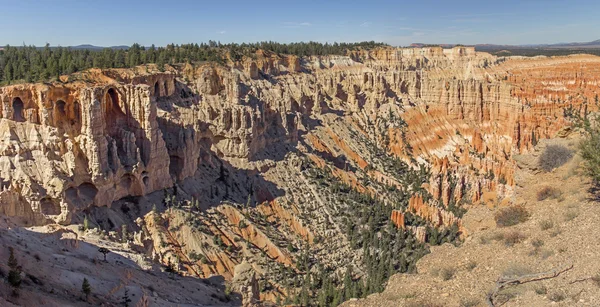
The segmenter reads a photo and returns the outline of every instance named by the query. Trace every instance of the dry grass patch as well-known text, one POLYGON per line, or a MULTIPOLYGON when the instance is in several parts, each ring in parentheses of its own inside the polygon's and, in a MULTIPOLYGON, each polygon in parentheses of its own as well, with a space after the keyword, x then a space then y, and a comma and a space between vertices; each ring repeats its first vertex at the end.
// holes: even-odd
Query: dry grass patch
POLYGON ((537 199, 538 201, 542 201, 548 199, 560 199, 562 196, 562 192, 558 189, 553 187, 547 186, 546 186, 537 192, 537 199))
POLYGON ((473 307, 478 306, 482 303, 481 302, 478 298, 463 298, 462 300, 461 298, 460 305, 462 307, 473 307))
POLYGON ((502 209, 498 212, 494 216, 496 223, 498 227, 506 227, 515 225, 524 222, 528 219, 530 215, 528 211, 522 205, 514 206, 502 209))
POLYGON ((558 167, 562 166, 572 158, 574 154, 572 150, 564 146, 560 145, 548 145, 542 154, 539 159, 539 165, 544 171, 549 172, 558 167))
POLYGON ((512 246, 521 242, 526 239, 526 236, 522 233, 518 231, 511 231, 504 234, 504 242, 506 246, 512 246))
POLYGON ((578 211, 573 209, 570 209, 566 211, 563 217, 566 222, 570 221, 574 219, 579 215, 578 211))
POLYGON ((533 247, 538 248, 542 247, 544 245, 544 241, 538 238, 539 239, 534 239, 531 243, 533 247))
POLYGON ((554 291, 547 295, 548 299, 552 301, 553 302, 559 302, 565 300, 567 297, 566 293, 562 291, 554 291))
POLYGON ((539 224, 541 230, 543 231, 548 230, 554 227, 554 222, 551 220, 541 220, 539 224))
POLYGON ((431 270, 431 274, 434 276, 440 277, 444 282, 453 278, 456 272, 456 269, 451 267, 442 267, 444 268, 439 268, 431 270))
POLYGON ((547 287, 543 285, 537 285, 539 286, 535 286, 534 289, 535 293, 539 295, 546 295, 548 291, 547 287))
POLYGON ((473 261, 475 260, 470 260, 466 265, 466 269, 469 271, 471 271, 477 267, 477 262, 473 261))
POLYGON ((502 276, 507 277, 518 277, 529 274, 532 274, 533 271, 529 268, 531 267, 522 264, 516 263, 512 263, 503 271, 502 276))

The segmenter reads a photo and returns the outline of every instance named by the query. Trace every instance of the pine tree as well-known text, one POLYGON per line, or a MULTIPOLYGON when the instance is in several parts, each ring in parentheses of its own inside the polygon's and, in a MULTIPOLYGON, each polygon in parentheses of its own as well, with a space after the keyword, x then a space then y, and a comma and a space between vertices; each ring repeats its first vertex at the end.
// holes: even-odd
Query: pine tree
POLYGON ((121 303, 120 301, 121 306, 126 307, 130 306, 129 305, 132 301, 129 296, 129 292, 127 288, 125 288, 124 294, 122 298, 121 299, 121 303))
POLYGON ((107 248, 101 247, 98 251, 103 254, 104 258, 104 261, 107 262, 106 257, 106 255, 110 252, 107 248))
POLYGON ((87 215, 85 215, 84 218, 83 224, 84 230, 88 230, 89 228, 89 221, 87 215))
POLYGON ((20 286, 21 282, 21 268, 18 264, 18 262, 14 254, 14 250, 11 246, 9 248, 10 253, 8 261, 9 272, 8 277, 8 282, 13 289, 13 295, 18 297, 18 290, 20 286))
POLYGON ((82 291, 85 295, 86 296, 86 300, 88 299, 90 294, 91 294, 91 287, 87 279, 88 278, 84 278, 82 284, 82 291))

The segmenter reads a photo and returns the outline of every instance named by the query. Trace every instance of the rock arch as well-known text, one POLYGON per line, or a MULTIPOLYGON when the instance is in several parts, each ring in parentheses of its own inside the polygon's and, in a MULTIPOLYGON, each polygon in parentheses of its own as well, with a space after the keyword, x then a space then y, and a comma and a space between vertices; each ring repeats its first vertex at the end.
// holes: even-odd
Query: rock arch
POLYGON ((24 112, 24 104, 22 100, 18 97, 15 97, 12 102, 13 114, 13 120, 19 122, 23 122, 25 121, 24 112))

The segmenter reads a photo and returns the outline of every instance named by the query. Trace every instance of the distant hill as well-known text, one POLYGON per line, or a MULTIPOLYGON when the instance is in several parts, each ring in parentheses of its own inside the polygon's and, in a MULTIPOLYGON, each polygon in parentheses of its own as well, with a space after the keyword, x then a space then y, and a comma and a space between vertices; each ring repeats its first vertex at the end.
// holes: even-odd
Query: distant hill
MULTIPOLYGON (((107 48, 117 50, 126 50, 130 48, 130 46, 123 45, 106 47, 101 46, 97 46, 89 44, 81 44, 83 45, 71 46, 66 46, 66 48, 70 48, 74 50, 90 50, 97 51, 102 50, 107 48)), ((5 45, 7 44, 1 44, 0 46, 0 50, 3 50, 5 45)), ((57 48, 60 46, 50 46, 50 48, 57 48)), ((21 47, 16 45, 15 45, 11 45, 11 47, 21 47)), ((36 48, 44 48, 43 46, 39 46, 36 48)))
MULTIPOLYGON (((545 48, 553 48, 557 49, 572 48, 600 48, 600 39, 595 41, 587 42, 558 43, 554 44, 533 44, 513 45, 491 44, 483 44, 467 45, 475 47, 480 50, 518 49, 545 48)), ((409 46, 414 47, 420 48, 430 46, 439 46, 445 48, 451 48, 459 44, 432 44, 418 43, 414 43, 409 46)))
POLYGON ((100 50, 108 48, 111 49, 118 50, 120 49, 125 50, 130 48, 130 46, 122 45, 118 46, 114 46, 108 47, 98 46, 87 44, 81 44, 83 45, 71 46, 69 47, 72 49, 81 50, 85 49, 90 50, 100 50))

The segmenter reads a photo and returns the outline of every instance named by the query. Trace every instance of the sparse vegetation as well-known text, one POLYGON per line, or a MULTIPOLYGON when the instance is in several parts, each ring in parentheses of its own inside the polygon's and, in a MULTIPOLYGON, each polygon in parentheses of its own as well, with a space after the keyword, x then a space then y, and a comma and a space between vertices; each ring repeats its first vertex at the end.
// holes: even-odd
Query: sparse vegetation
POLYGON ((600 287, 600 273, 597 273, 597 274, 591 277, 591 279, 597 287, 600 287))
POLYGON ((544 241, 538 238, 539 239, 534 239, 531 243, 533 247, 538 248, 542 247, 544 245, 544 241))
POLYGON ((562 193, 559 189, 553 187, 547 186, 546 186, 537 192, 537 199, 538 201, 542 201, 550 198, 551 199, 557 199, 561 197, 562 193))
POLYGON ((529 266, 526 266, 522 264, 516 263, 512 263, 504 270, 502 275, 505 277, 517 277, 529 274, 533 273, 532 272, 529 266))
POLYGON ((562 291, 558 290, 552 292, 547 295, 548 299, 552 301, 553 302, 560 302, 566 299, 567 295, 562 291))
POLYGON ((445 267, 440 270, 440 277, 445 281, 449 280, 453 278, 456 272, 457 271, 453 268, 449 267, 445 267))
POLYGON ((511 231, 504 234, 504 242, 506 246, 512 246, 519 243, 523 241, 526 237, 525 235, 518 231, 511 231))
POLYGON ((539 166, 547 172, 551 171, 554 169, 563 165, 570 160, 573 156, 573 151, 566 147, 561 145, 548 145, 542 154, 539 159, 539 166))
POLYGON ((541 231, 545 231, 550 229, 554 227, 554 222, 551 220, 543 220, 539 223, 541 231))
POLYGON ((529 212, 521 205, 518 205, 506 208, 505 208, 496 213, 494 217, 498 227, 506 227, 515 225, 521 223, 525 222, 529 217, 529 212))
POLYGON ((548 291, 546 286, 542 285, 539 285, 534 287, 534 291, 539 295, 546 295, 548 291))
POLYGON ((480 301, 478 298, 463 298, 462 300, 461 298, 460 305, 462 307, 472 307, 479 306, 481 302, 480 301))
POLYGON ((469 260, 471 261, 467 262, 466 267, 468 271, 471 271, 477 267, 477 262, 473 261, 475 260, 469 260))
POLYGON ((572 220, 576 218, 579 214, 576 210, 572 209, 568 209, 564 214, 564 220, 567 222, 572 220))

